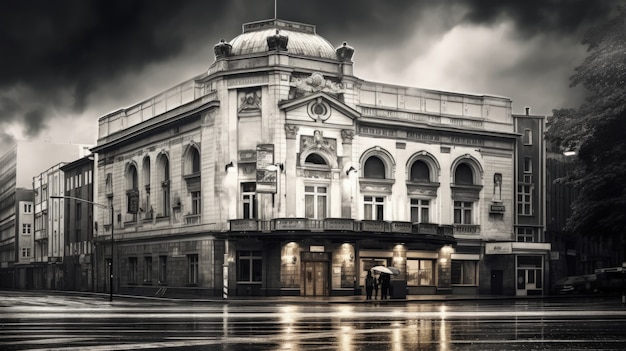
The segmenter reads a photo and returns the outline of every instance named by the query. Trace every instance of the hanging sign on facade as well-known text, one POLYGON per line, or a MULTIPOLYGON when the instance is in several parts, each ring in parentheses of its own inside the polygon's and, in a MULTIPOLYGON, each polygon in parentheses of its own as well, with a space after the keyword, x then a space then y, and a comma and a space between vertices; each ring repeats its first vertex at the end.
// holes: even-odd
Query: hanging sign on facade
POLYGON ((485 254, 511 254, 512 252, 512 243, 510 242, 497 242, 493 243, 486 243, 485 246, 485 254))
POLYGON ((277 193, 277 170, 270 168, 275 168, 274 163, 274 144, 258 144, 256 150, 257 159, 256 160, 256 193, 277 193))

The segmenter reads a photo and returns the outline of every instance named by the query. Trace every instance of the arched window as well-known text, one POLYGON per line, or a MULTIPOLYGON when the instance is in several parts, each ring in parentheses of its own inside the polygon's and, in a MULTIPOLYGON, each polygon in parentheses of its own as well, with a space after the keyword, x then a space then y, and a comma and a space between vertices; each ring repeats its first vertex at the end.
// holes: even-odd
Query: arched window
POLYGON ((199 173, 200 171, 200 156, 198 151, 195 147, 191 149, 192 167, 192 173, 199 173))
POLYGON ((414 182, 431 182, 430 175, 430 170, 428 166, 424 161, 418 160, 412 164, 411 169, 411 173, 410 180, 414 182))
POLYGON ((327 163, 325 159, 320 155, 316 153, 311 153, 311 154, 307 156, 305 160, 305 164, 316 165, 327 165, 327 163))
POLYGON ((158 173, 162 191, 161 193, 160 206, 160 210, 163 216, 170 216, 170 170, 169 161, 166 155, 160 155, 158 162, 158 173))
POLYGON ((127 212, 133 214, 132 220, 136 220, 135 217, 139 209, 139 201, 138 178, 138 173, 135 165, 133 164, 128 166, 126 174, 126 182, 127 208, 127 212))
POLYGON ((151 165, 150 159, 147 155, 143 160, 142 173, 142 177, 143 183, 145 190, 145 196, 144 203, 141 205, 145 212, 145 218, 152 218, 153 213, 152 209, 152 205, 150 201, 151 165))
POLYGON ((455 173, 454 184, 465 185, 470 185, 474 184, 474 178, 472 168, 468 165, 464 163, 462 163, 457 166, 455 173))
POLYGON ((375 156, 370 156, 367 160, 364 165, 364 169, 363 173, 365 178, 378 179, 385 179, 385 165, 383 161, 379 157, 375 156))

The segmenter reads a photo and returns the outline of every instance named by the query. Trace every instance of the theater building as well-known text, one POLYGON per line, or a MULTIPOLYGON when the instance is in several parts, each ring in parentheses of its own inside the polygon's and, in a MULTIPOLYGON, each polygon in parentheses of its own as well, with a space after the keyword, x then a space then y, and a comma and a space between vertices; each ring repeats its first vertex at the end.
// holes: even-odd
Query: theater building
MULTIPOLYGON (((208 71, 143 101, 99 118, 99 142, 92 151, 98 154, 97 202, 113 208, 112 224, 108 210, 97 210, 95 232, 98 288, 108 289, 108 266, 112 265, 115 291, 154 294, 189 294, 239 296, 324 296, 360 294, 366 273, 373 265, 393 266, 401 272, 392 278, 393 298, 409 294, 473 294, 484 293, 517 294, 517 251, 498 248, 516 246, 517 162, 521 136, 512 113, 511 99, 493 96, 461 94, 365 81, 354 74, 353 48, 346 44, 333 45, 317 34, 315 26, 274 19, 244 24, 242 33, 230 41, 222 40, 215 45, 208 71), (501 276, 492 281, 492 269, 501 276)), ((532 253, 544 261, 550 254, 545 245, 532 253)))

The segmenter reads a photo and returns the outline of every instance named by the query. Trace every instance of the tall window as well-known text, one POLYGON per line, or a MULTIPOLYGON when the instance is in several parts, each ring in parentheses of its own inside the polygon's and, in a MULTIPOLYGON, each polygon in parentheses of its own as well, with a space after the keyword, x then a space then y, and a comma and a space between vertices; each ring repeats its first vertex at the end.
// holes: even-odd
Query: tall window
POLYGON ((151 184, 150 180, 151 174, 150 163, 150 159, 147 155, 143 160, 142 173, 142 178, 145 189, 145 195, 143 207, 145 212, 145 218, 148 219, 152 218, 153 214, 152 205, 150 201, 150 192, 151 188, 150 184, 151 184))
POLYGON ((188 267, 188 283, 191 284, 196 284, 198 283, 199 271, 199 262, 198 255, 196 254, 189 254, 191 255, 187 255, 188 267))
POLYGON ((127 177, 126 181, 127 187, 127 212, 132 214, 133 216, 132 220, 137 220, 136 215, 138 211, 138 198, 139 194, 138 185, 138 176, 136 167, 134 165, 130 165, 127 172, 127 177))
POLYGON ((242 218, 247 219, 256 219, 257 217, 256 190, 256 183, 252 182, 246 183, 241 183, 242 209, 242 218))
POLYGON ((375 197, 377 196, 364 196, 364 220, 384 220, 384 205, 385 197, 381 196, 375 197))
POLYGON ((434 285, 434 261, 429 259, 408 259, 407 262, 407 285, 412 286, 427 286, 434 285))
POLYGON ((152 281, 152 257, 148 256, 147 256, 145 257, 144 258, 144 282, 149 283, 152 281))
POLYGON ((532 196, 533 186, 526 184, 519 184, 518 187, 518 215, 532 215, 532 196))
POLYGON ((238 282, 262 282, 262 258, 261 251, 239 251, 238 254, 239 258, 238 263, 238 282))
POLYGON ((31 213, 32 211, 32 204, 24 204, 24 213, 31 213))
POLYGON ((410 199, 411 212, 411 223, 429 223, 429 214, 430 200, 420 199, 410 199))
POLYGON ((472 212, 473 202, 465 201, 454 201, 454 224, 472 224, 472 212))
POLYGON ((312 185, 310 186, 305 186, 305 214, 306 218, 323 219, 327 217, 327 186, 316 186, 312 185))
POLYGON ((31 234, 31 224, 23 224, 22 227, 22 234, 31 234))
POLYGON ((29 248, 22 248, 21 253, 22 253, 21 257, 24 258, 29 258, 31 254, 31 249, 29 248))
POLYGON ((201 212, 201 192, 199 191, 193 191, 195 192, 191 192, 191 196, 192 204, 191 213, 195 215, 200 214, 201 212))
POLYGON ((131 284, 136 284, 137 282, 137 257, 129 257, 128 260, 128 283, 131 284))
POLYGON ((170 216, 170 178, 169 161, 166 155, 161 155, 159 162, 159 173, 161 181, 161 197, 160 210, 163 216, 170 216))
POLYGON ((453 260, 451 270, 451 283, 458 285, 477 285, 477 261, 453 260))
POLYGON ((385 167, 384 163, 380 158, 375 156, 370 156, 367 160, 364 165, 364 177, 374 179, 385 179, 385 167))
POLYGON ((430 182, 430 170, 427 164, 423 161, 417 160, 419 161, 414 162, 411 168, 411 174, 410 179, 414 182, 430 182))
POLYGON ((167 283, 167 256, 159 256, 159 284, 163 284, 167 283))
POLYGON ((523 141, 524 145, 532 145, 532 130, 530 129, 525 129, 524 132, 523 137, 523 141))
POLYGON ((473 176, 473 172, 470 166, 464 163, 460 163, 457 167, 455 171, 455 184, 462 185, 470 185, 474 184, 473 176))

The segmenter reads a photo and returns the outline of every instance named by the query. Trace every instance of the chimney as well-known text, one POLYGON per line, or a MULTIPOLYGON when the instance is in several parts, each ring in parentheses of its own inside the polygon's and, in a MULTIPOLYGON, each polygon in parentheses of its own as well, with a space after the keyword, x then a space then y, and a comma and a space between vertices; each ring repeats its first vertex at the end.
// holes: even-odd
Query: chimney
POLYGON ((530 107, 525 107, 525 113, 527 117, 529 115, 530 107))

